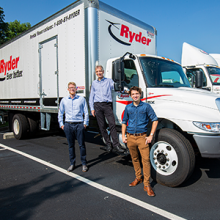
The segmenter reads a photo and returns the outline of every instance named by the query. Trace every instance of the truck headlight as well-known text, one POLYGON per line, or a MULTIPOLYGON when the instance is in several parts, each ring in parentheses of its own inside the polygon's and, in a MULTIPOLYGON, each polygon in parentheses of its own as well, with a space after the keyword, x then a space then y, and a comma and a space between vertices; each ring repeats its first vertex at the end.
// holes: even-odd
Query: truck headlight
POLYGON ((193 122, 194 125, 199 128, 206 131, 213 132, 220 132, 220 123, 215 123, 199 122, 193 122))

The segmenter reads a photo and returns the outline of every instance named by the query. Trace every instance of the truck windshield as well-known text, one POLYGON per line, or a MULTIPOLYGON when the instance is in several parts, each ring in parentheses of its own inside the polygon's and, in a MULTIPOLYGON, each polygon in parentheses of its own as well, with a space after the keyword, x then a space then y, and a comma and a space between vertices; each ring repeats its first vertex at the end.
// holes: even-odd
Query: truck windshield
POLYGON ((220 85, 220 68, 214 67, 207 67, 208 72, 212 81, 212 84, 215 85, 220 85))
POLYGON ((148 87, 190 87, 189 81, 187 79, 183 71, 181 66, 173 62, 156 58, 144 57, 139 57, 144 73, 147 83, 148 87))

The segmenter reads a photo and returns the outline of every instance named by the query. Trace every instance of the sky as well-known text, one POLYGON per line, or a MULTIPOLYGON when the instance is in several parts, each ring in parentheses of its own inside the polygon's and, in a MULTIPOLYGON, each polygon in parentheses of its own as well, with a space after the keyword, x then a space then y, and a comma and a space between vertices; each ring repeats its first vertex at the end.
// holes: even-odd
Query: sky
MULTIPOLYGON (((182 45, 184 41, 209 53, 220 53, 220 26, 218 22, 220 22, 219 15, 220 17, 220 1, 214 0, 186 0, 182 1, 172 0, 135 0, 103 0, 101 1, 136 18, 156 28, 157 30, 157 54, 174 60, 180 63, 181 61, 182 45)), ((10 22, 16 20, 20 21, 22 23, 29 22, 33 26, 43 20, 72 3, 75 1, 73 0, 39 0, 35 1, 25 0, 0 0, 0 7, 3 8, 5 16, 5 22, 10 22)))

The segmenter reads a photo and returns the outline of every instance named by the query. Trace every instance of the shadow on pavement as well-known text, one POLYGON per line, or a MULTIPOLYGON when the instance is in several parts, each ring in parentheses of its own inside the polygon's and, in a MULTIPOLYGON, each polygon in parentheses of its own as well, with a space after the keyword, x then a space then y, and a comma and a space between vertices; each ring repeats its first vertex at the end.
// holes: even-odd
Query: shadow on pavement
MULTIPOLYGON (((59 182, 54 184, 54 181, 51 182, 50 185, 48 184, 49 178, 55 173, 49 173, 51 174, 46 174, 39 177, 29 182, 1 189, 0 192, 1 197, 0 198, 0 205, 1 203, 0 210, 1 220, 6 219, 30 219, 34 214, 35 216, 37 211, 36 208, 40 206, 48 200, 51 200, 61 195, 61 194, 65 194, 70 193, 76 190, 76 188, 81 186, 85 183, 73 179, 66 181, 59 182), (46 185, 43 188, 37 185, 41 185, 44 184, 46 185), (46 180, 48 181, 45 184, 44 181, 46 180), (38 191, 38 187, 41 189, 38 191)), ((52 204, 55 206, 59 207, 59 201, 54 200, 53 201, 58 204, 52 204)), ((60 201, 65 203, 67 201, 60 201)), ((97 179, 93 181, 97 181, 97 179)))
POLYGON ((119 155, 116 155, 118 154, 103 152, 105 153, 103 153, 99 155, 98 156, 98 157, 91 160, 88 160, 87 162, 89 167, 95 166, 95 165, 107 160, 111 159, 119 155))
POLYGON ((200 158, 198 161, 199 165, 201 169, 205 169, 205 171, 208 177, 211 178, 220 178, 220 159, 206 158, 200 158))
POLYGON ((202 158, 198 156, 196 158, 196 163, 195 168, 193 173, 190 178, 179 187, 185 187, 193 184, 200 180, 200 179, 202 176, 202 170, 205 170, 206 175, 207 173, 208 178, 220 178, 220 159, 208 158, 202 158))

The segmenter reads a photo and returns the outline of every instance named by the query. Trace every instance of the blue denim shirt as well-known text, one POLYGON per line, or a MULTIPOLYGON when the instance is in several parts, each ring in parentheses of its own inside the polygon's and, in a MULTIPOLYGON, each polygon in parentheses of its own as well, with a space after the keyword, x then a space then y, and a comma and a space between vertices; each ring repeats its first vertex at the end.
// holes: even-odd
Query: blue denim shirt
POLYGON ((90 96, 89 101, 90 109, 91 111, 94 110, 94 102, 112 102, 112 93, 111 93, 114 88, 114 82, 112 79, 103 77, 100 81, 98 79, 93 81, 91 88, 90 96))
POLYGON ((77 95, 75 95, 76 96, 72 99, 70 96, 65 97, 61 100, 60 105, 58 116, 59 125, 60 127, 64 125, 63 120, 63 115, 65 112, 65 121, 72 122, 84 122, 84 124, 88 126, 89 122, 89 119, 88 110, 85 98, 77 95), (83 115, 84 113, 84 117, 83 119, 83 115))
POLYGON ((152 122, 153 121, 157 121, 158 119, 152 107, 147 103, 140 101, 139 105, 137 106, 134 105, 133 102, 130 104, 126 106, 122 123, 126 125, 128 121, 127 131, 128 133, 132 133, 132 134, 136 133, 140 133, 147 132, 147 126, 150 118, 152 122))

